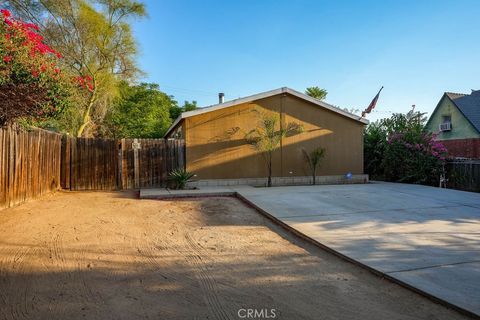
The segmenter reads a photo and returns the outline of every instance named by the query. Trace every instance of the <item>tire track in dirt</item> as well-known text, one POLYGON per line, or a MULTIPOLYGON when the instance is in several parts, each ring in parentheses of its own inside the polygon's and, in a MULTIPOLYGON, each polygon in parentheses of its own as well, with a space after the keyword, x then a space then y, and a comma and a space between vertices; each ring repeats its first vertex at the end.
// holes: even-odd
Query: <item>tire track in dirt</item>
MULTIPOLYGON (((232 319, 221 302, 218 295, 218 285, 203 261, 207 258, 203 255, 209 252, 203 252, 201 247, 199 247, 189 234, 184 233, 184 228, 192 229, 196 226, 191 220, 185 221, 181 223, 181 232, 177 225, 178 221, 161 226, 158 225, 159 217, 155 216, 151 216, 145 220, 145 216, 141 215, 143 220, 139 221, 143 230, 141 239, 139 238, 137 244, 137 251, 146 262, 160 272, 163 278, 172 282, 181 281, 185 287, 191 287, 193 291, 199 289, 204 293, 203 300, 207 303, 208 308, 215 319, 224 320, 232 319), (190 277, 185 273, 181 275, 182 279, 178 279, 179 274, 174 271, 170 272, 165 270, 165 261, 161 260, 162 255, 169 256, 175 256, 179 260, 175 263, 185 264, 179 261, 186 261, 188 266, 194 268, 193 277, 190 277), (158 235, 158 229, 166 229, 170 231, 166 234, 158 235)), ((170 210, 168 205, 162 210, 174 214, 174 210, 170 210)), ((169 217, 162 217, 162 223, 168 222, 169 217)), ((188 296, 183 298, 188 300, 188 296)))
POLYGON ((0 275, 3 284, 1 292, 2 300, 5 306, 1 308, 4 315, 4 319, 28 319, 28 318, 34 310, 34 302, 35 296, 31 297, 31 283, 28 278, 28 268, 25 264, 26 259, 36 254, 37 248, 31 247, 16 247, 13 252, 10 259, 0 261, 0 275), (9 295, 5 295, 3 291, 11 293, 9 295), (25 279, 20 281, 19 279, 25 279))
MULTIPOLYGON (((60 234, 63 232, 53 233, 52 231, 50 241, 45 241, 45 248, 48 248, 48 256, 51 266, 55 268, 54 272, 58 272, 61 278, 57 279, 56 283, 58 292, 62 295, 65 290, 68 279, 68 273, 66 269, 65 262, 66 260, 62 240, 60 234)), ((48 301, 47 309, 54 314, 58 315, 62 315, 66 313, 63 302, 62 304, 57 297, 51 297, 48 301)))
MULTIPOLYGON (((81 228, 77 225, 73 226, 65 226, 63 230, 57 229, 58 234, 53 235, 51 243, 46 247, 50 248, 50 257, 53 266, 60 271, 61 277, 57 279, 58 285, 59 297, 63 297, 65 293, 69 295, 65 299, 57 298, 50 302, 49 310, 54 314, 67 318, 69 310, 66 309, 66 305, 74 303, 78 313, 82 313, 88 310, 88 319, 103 319, 107 317, 99 315, 99 311, 104 301, 91 287, 91 280, 88 276, 90 263, 87 260, 90 247, 86 246, 77 246, 76 244, 80 242, 79 237, 81 228), (67 234, 70 236, 67 240, 62 237, 67 234), (68 250, 68 260, 66 253, 68 250)), ((82 224, 83 227, 91 225, 89 224, 82 224)))
POLYGON ((229 319, 233 319, 220 300, 218 293, 219 292, 217 282, 211 275, 204 261, 205 255, 203 255, 203 248, 196 243, 189 233, 184 234, 187 246, 191 250, 185 256, 187 262, 195 266, 196 275, 202 290, 204 292, 204 296, 209 308, 215 317, 220 320, 229 319))
MULTIPOLYGON (((101 239, 112 230, 109 229, 111 225, 115 225, 116 220, 112 219, 106 220, 97 216, 97 223, 90 221, 82 226, 89 231, 93 230, 92 238, 97 240, 100 246, 96 247, 82 245, 80 249, 76 250, 76 258, 75 270, 73 273, 75 282, 79 284, 79 296, 83 299, 79 302, 83 304, 82 311, 88 307, 88 314, 89 318, 100 319, 113 319, 113 314, 102 312, 102 310, 107 310, 107 303, 105 297, 99 290, 91 276, 96 272, 95 268, 95 264, 93 260, 94 253, 99 258, 103 255, 111 254, 111 251, 103 247, 104 243, 101 239)), ((73 227, 74 231, 73 234, 77 242, 81 241, 77 238, 87 230, 80 230, 76 227, 73 227)), ((112 272, 108 268, 102 271, 107 278, 111 278, 112 272)))
MULTIPOLYGON (((154 223, 147 223, 143 225, 144 230, 142 240, 137 242, 137 251, 146 261, 152 267, 162 273, 159 274, 166 280, 173 281, 178 280, 178 273, 172 272, 166 270, 164 261, 161 260, 162 256, 176 255, 180 257, 184 260, 185 253, 180 250, 174 245, 167 240, 176 232, 178 232, 178 228, 174 225, 170 228, 171 234, 167 236, 163 234, 159 236, 154 223), (148 238, 148 241, 144 240, 148 238)), ((189 279, 187 285, 195 282, 195 279, 184 274, 182 276, 182 280, 189 279)))

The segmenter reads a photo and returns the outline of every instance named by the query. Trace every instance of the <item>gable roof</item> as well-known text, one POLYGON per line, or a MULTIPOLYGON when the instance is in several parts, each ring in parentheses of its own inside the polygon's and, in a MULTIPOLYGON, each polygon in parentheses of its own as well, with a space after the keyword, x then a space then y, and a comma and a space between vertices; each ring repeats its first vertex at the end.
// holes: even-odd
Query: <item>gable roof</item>
POLYGON ((197 109, 192 111, 184 112, 175 120, 165 134, 166 137, 178 124, 182 120, 186 118, 210 112, 257 100, 266 98, 283 93, 287 93, 292 95, 339 114, 343 116, 365 124, 370 122, 366 119, 358 116, 334 106, 287 87, 284 87, 273 90, 264 92, 249 96, 228 101, 223 103, 197 109))
POLYGON ((453 93, 447 92, 445 94, 455 105, 465 117, 473 126, 480 133, 480 90, 477 90, 472 92, 470 95, 466 94, 453 93))

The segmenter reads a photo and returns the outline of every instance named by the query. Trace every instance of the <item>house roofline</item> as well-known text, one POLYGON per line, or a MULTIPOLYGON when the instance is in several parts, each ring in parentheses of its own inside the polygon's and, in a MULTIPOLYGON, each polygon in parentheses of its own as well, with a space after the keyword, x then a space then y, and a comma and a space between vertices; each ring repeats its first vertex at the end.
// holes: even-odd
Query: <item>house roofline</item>
MULTIPOLYGON (((448 92, 445 93, 445 94, 455 106, 463 116, 471 125, 479 134, 480 132, 480 131, 476 126, 465 114, 462 110, 456 103, 448 94, 448 92)), ((467 96, 466 94, 462 94, 463 96, 467 96)))
POLYGON ((194 116, 226 108, 245 103, 270 97, 283 93, 287 93, 317 105, 351 119, 362 123, 366 125, 370 122, 362 117, 351 113, 329 104, 287 87, 280 88, 237 99, 231 100, 223 103, 197 109, 192 111, 184 112, 174 121, 165 134, 166 137, 183 119, 194 116))
POLYGON ((444 92, 444 93, 439 101, 436 106, 434 110, 430 116, 425 126, 426 127, 429 125, 437 111, 441 102, 442 102, 443 98, 446 97, 450 100, 455 107, 477 132, 480 133, 480 130, 476 128, 476 127, 470 120, 463 112, 461 108, 455 103, 454 99, 451 98, 449 94, 453 94, 465 96, 467 95, 465 94, 448 92, 444 92))
POLYGON ((425 128, 428 127, 438 109, 440 104, 444 98, 445 97, 446 97, 453 103, 454 103, 455 107, 458 109, 458 108, 449 96, 448 96, 447 92, 444 92, 442 96, 438 102, 432 113, 427 121, 426 125, 425 123, 425 128))

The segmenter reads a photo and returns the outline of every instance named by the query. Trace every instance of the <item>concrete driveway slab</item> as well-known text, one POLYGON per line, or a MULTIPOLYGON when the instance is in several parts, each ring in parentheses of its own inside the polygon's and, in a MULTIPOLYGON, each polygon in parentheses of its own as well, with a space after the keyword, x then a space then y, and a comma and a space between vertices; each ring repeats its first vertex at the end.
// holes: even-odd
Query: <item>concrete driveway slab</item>
POLYGON ((288 190, 283 190, 283 187, 279 187, 271 188, 268 193, 262 192, 264 188, 255 188, 258 192, 249 194, 249 199, 259 199, 258 204, 265 210, 279 212, 279 216, 283 217, 313 215, 314 214, 340 214, 365 211, 381 211, 386 210, 423 208, 453 206, 457 204, 439 199, 430 198, 427 203, 424 197, 403 193, 397 193, 395 197, 390 197, 392 191, 388 189, 378 189, 377 185, 371 184, 358 188, 358 185, 335 186, 330 186, 321 192, 314 192, 319 188, 315 187, 287 187, 288 190))
POLYGON ((458 305, 462 306, 465 308, 472 308, 474 312, 480 300, 480 293, 478 287, 478 281, 471 281, 480 277, 480 262, 474 262, 472 263, 464 263, 434 267, 405 272, 389 273, 393 276, 413 286, 423 288, 428 287, 429 293, 443 298, 448 301, 456 301, 458 305), (446 290, 447 287, 451 290, 446 290))
POLYGON ((347 256, 419 289, 474 313, 480 315, 480 194, 414 185, 387 183, 372 183, 363 185, 310 186, 296 187, 246 188, 237 190, 243 197, 274 217, 307 236, 347 256))

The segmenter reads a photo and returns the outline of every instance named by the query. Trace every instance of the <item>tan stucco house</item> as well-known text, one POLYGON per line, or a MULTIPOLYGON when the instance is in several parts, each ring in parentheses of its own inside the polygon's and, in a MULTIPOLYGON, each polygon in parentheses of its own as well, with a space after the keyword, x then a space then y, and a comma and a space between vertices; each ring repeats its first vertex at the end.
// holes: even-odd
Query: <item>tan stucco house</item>
POLYGON ((267 175, 263 157, 248 144, 245 135, 259 124, 259 111, 277 113, 280 117, 280 126, 293 122, 302 125, 304 132, 282 139, 280 148, 275 152, 273 159, 273 177, 293 178, 309 176, 310 174, 302 152, 302 147, 308 151, 318 147, 326 148, 326 155, 318 171, 318 175, 344 177, 348 172, 364 180, 363 171, 363 130, 367 120, 292 89, 285 87, 199 109, 181 114, 167 131, 165 138, 184 138, 186 146, 186 169, 196 174, 198 180, 219 179, 240 179, 263 178, 267 175))

